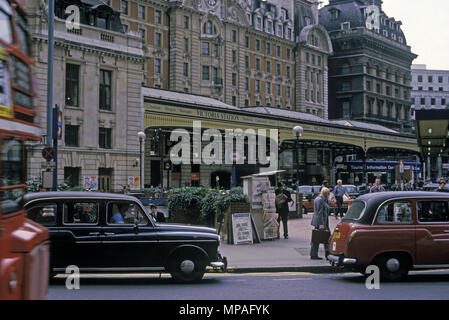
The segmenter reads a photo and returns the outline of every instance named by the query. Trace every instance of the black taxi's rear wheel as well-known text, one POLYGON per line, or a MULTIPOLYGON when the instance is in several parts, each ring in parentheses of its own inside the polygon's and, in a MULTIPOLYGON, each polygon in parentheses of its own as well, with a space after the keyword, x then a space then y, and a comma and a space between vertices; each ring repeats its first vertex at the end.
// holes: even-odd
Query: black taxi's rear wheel
POLYGON ((169 264, 169 271, 173 279, 178 282, 187 283, 195 282, 199 281, 203 278, 206 268, 206 264, 197 255, 193 254, 178 254, 171 258, 169 264))
POLYGON ((407 276, 410 269, 410 262, 408 258, 403 255, 399 254, 388 254, 386 255, 382 255, 375 259, 374 264, 378 266, 380 270, 380 275, 382 280, 391 282, 400 281, 404 280, 407 276))

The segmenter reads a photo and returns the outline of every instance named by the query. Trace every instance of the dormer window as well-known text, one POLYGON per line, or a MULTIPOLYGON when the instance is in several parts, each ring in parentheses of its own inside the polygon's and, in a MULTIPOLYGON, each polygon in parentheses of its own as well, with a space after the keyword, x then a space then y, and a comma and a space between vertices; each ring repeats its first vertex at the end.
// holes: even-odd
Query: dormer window
POLYGON ((288 11, 286 9, 282 8, 281 11, 281 16, 284 21, 286 21, 288 18, 288 11))
POLYGON ((262 21, 261 17, 256 17, 256 22, 255 27, 257 30, 261 30, 262 26, 262 21))
POLYGON ((341 29, 344 30, 350 30, 350 22, 345 22, 341 24, 341 29))
POLYGON ((273 22, 271 21, 267 21, 267 23, 266 32, 271 33, 273 32, 273 22))
POLYGON ((283 33, 283 26, 280 24, 278 24, 277 27, 276 34, 278 37, 282 37, 283 33))
POLYGON ((330 20, 337 20, 340 16, 340 11, 336 9, 332 9, 329 13, 330 13, 330 20))

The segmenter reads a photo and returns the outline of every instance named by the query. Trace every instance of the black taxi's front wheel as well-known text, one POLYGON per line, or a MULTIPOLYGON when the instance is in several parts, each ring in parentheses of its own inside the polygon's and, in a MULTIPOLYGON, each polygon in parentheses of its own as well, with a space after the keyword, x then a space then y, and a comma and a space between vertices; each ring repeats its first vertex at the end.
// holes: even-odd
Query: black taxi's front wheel
POLYGON ((176 282, 189 283, 200 281, 203 277, 206 269, 206 264, 199 258, 194 255, 188 254, 180 254, 175 256, 170 260, 169 267, 169 271, 172 277, 176 282))

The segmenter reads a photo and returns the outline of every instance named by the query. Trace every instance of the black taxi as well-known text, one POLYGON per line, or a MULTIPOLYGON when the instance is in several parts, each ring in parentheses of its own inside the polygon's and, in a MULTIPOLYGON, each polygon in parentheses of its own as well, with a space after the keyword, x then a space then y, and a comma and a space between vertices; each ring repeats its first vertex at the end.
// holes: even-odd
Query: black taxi
POLYGON ((226 258, 222 258, 218 250, 220 238, 215 229, 198 226, 158 223, 135 197, 119 194, 87 192, 42 192, 26 194, 23 198, 28 217, 48 228, 50 233, 50 272, 54 274, 65 270, 69 265, 75 265, 83 272, 169 272, 174 279, 181 282, 191 282, 201 280, 208 265, 215 269, 226 269, 226 258))

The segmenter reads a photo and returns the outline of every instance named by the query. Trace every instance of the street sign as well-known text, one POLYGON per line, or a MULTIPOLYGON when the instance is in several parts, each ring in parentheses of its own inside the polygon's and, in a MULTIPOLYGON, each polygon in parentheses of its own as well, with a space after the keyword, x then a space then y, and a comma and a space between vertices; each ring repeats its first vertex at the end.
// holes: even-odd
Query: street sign
POLYGON ((57 104, 54 109, 53 107, 53 138, 56 139, 61 139, 62 137, 62 112, 58 106, 57 104))
POLYGON ((232 162, 233 163, 237 163, 240 159, 240 155, 237 151, 233 151, 230 155, 230 159, 232 162))
POLYGON ((52 189, 53 187, 53 172, 51 171, 45 171, 43 172, 42 173, 42 184, 43 188, 48 189, 52 189))
POLYGON ((47 160, 48 161, 50 161, 54 159, 56 155, 56 152, 54 148, 52 147, 47 147, 43 149, 42 154, 43 158, 47 160))

